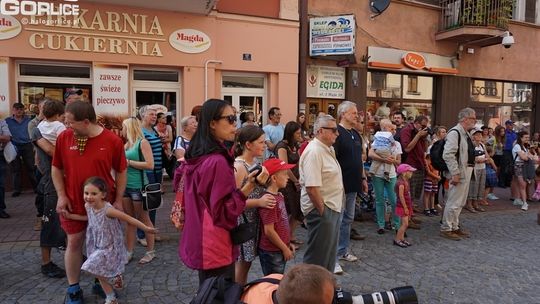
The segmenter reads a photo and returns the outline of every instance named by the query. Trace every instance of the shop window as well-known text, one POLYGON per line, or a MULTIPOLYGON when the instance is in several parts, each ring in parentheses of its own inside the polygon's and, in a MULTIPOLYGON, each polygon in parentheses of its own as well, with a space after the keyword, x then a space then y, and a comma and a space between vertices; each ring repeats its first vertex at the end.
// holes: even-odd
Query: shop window
POLYGON ((88 102, 91 102, 91 85, 77 85, 63 84, 41 83, 18 82, 19 101, 25 105, 25 111, 29 114, 37 114, 37 104, 40 99, 44 97, 54 100, 65 101, 69 98, 70 101, 80 100, 88 102))
POLYGON ((391 119, 394 112, 399 111, 405 115, 407 121, 410 122, 414 120, 416 116, 423 115, 431 119, 432 115, 432 104, 425 102, 392 101, 384 101, 379 100, 375 101, 368 101, 366 108, 366 127, 367 131, 372 132, 378 130, 380 120, 385 119, 391 119))
POLYGON ((403 99, 410 99, 433 100, 433 77, 425 76, 407 75, 403 75, 403 82, 405 86, 403 92, 403 99))
POLYGON ((176 101, 177 99, 176 92, 158 91, 152 91, 136 90, 136 106, 139 108, 145 105, 161 105, 167 108, 168 112, 172 113, 176 113, 176 101))
POLYGON ((475 80, 472 82, 471 93, 472 99, 473 101, 494 103, 495 102, 500 103, 502 100, 503 83, 499 82, 483 80, 475 80))
POLYGON ((175 82, 179 82, 179 72, 177 71, 150 70, 135 69, 133 73, 134 80, 149 81, 154 81, 175 82))
POLYGON ((60 77, 88 79, 90 78, 90 66, 70 66, 58 65, 36 64, 19 64, 19 72, 21 76, 30 76, 53 77, 60 77))
POLYGON ((367 95, 368 97, 389 98, 401 98, 401 87, 402 89, 401 75, 381 72, 368 72, 368 78, 367 95))

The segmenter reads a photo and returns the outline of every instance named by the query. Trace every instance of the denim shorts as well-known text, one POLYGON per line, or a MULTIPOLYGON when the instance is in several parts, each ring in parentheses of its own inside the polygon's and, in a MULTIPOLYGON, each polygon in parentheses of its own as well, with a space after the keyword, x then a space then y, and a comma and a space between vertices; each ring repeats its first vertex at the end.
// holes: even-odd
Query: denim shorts
POLYGON ((124 193, 123 197, 129 198, 133 201, 142 201, 142 196, 141 189, 131 188, 126 188, 124 193))
POLYGON ((265 277, 266 276, 275 273, 283 274, 285 270, 286 261, 284 259, 283 255, 281 251, 273 252, 259 249, 259 257, 261 265, 262 270, 265 277))

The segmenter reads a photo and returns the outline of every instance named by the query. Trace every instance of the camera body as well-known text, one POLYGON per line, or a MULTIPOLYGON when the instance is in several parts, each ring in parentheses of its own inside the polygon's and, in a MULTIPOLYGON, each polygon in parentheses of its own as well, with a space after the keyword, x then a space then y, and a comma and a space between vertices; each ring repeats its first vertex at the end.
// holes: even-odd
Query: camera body
POLYGON ((262 166, 260 164, 256 163, 255 164, 249 167, 248 170, 248 174, 252 174, 251 173, 256 171, 257 172, 255 176, 258 176, 262 171, 262 166))

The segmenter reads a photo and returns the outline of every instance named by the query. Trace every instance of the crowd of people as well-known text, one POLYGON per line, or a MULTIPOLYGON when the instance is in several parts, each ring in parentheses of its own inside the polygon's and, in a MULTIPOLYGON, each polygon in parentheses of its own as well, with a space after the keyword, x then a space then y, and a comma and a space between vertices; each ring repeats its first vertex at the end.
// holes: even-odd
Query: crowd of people
MULTIPOLYGON (((107 303, 117 303, 115 289, 122 288, 124 265, 132 260, 136 241, 147 248, 138 264, 149 264, 157 256, 155 244, 159 237, 155 224, 155 212, 143 209, 143 188, 150 183, 161 183, 164 169, 169 176, 176 174, 174 185, 179 223, 174 224, 182 230, 179 251, 180 258, 187 267, 198 271, 200 284, 210 277, 223 276, 242 284, 246 283, 252 263, 258 259, 265 275, 284 273, 287 263, 301 246, 306 246, 303 263, 318 265, 335 274, 342 274, 342 262, 354 262, 359 259, 351 250, 351 240, 362 240, 366 237, 352 227, 359 193, 374 192, 377 234, 394 233, 393 244, 403 249, 413 245, 407 237, 407 228, 420 229, 419 215, 441 217, 440 236, 458 241, 471 235, 458 221, 463 208, 473 213, 482 212, 496 198, 493 187, 510 187, 514 204, 527 212, 530 199, 540 199, 540 187, 536 187, 539 135, 531 139, 526 131, 515 133, 511 119, 493 130, 487 127, 477 128, 475 111, 468 107, 459 112, 457 125, 449 129, 443 126, 429 127, 429 118, 421 114, 407 124, 402 112, 392 113, 392 119, 382 119, 372 141, 364 133, 364 119, 353 102, 344 101, 337 108, 337 118, 320 112, 311 130, 307 127, 305 113, 299 113, 296 120, 282 124, 280 108, 273 107, 268 110, 268 124, 260 128, 251 112, 240 114, 224 100, 210 99, 180 120, 181 133, 176 136, 170 119, 149 105, 139 108, 136 115, 123 120, 121 137, 98 124, 93 106, 80 100, 65 104, 45 98, 39 101, 39 114, 32 120, 25 117, 22 104, 14 103, 12 117, 0 121, 0 142, 3 148, 9 141, 15 145, 19 154, 11 165, 14 181, 13 197, 21 194, 20 171, 24 163, 36 194, 37 225, 41 231, 42 273, 49 277, 60 278, 68 276, 67 303, 82 303, 83 293, 79 285, 81 269, 96 277, 94 291, 101 293, 107 303), (65 248, 65 270, 51 262, 51 248, 65 248), (442 161, 447 165, 444 170, 438 169, 432 148, 440 140, 443 144, 442 161), (298 239, 296 229, 301 225, 307 229, 307 240, 298 239), (35 159, 38 171, 33 172, 35 159)), ((8 218, 2 186, 0 198, 0 217, 8 218)), ((1 185, 3 186, 5 159, 0 158, 1 185)))

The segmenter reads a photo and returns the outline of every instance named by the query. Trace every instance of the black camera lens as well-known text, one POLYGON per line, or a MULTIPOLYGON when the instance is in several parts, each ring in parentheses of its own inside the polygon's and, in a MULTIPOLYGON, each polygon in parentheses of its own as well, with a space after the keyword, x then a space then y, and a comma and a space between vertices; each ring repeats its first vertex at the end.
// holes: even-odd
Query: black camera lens
POLYGON ((418 304, 418 299, 415 291, 412 286, 404 286, 402 287, 394 288, 389 291, 376 292, 369 294, 354 296, 352 303, 355 304, 418 304))

